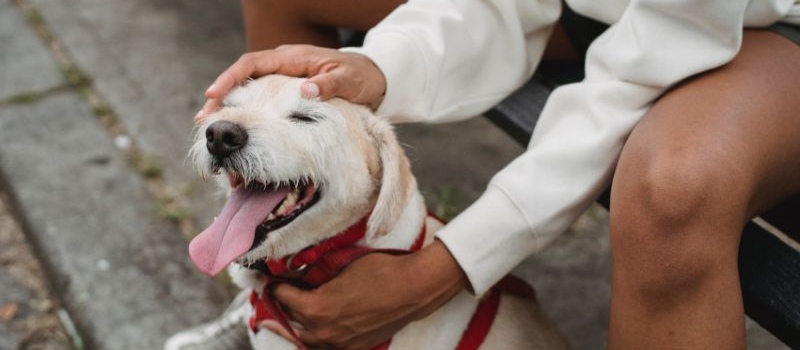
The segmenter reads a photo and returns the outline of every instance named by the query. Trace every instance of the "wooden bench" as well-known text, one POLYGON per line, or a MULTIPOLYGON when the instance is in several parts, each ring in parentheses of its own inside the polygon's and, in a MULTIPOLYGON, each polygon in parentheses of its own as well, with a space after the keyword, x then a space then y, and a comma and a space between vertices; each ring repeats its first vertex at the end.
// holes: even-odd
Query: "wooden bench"
MULTIPOLYGON (((755 321, 793 349, 800 349, 800 253, 797 249, 800 238, 800 196, 796 196, 768 211, 745 227, 741 241, 739 255, 739 268, 745 311, 755 321)), ((489 119, 524 146, 527 145, 545 102, 551 91, 560 85, 578 81, 584 76, 580 64, 544 63, 533 79, 486 114, 489 119)), ((608 190, 597 201, 608 209, 608 190)))

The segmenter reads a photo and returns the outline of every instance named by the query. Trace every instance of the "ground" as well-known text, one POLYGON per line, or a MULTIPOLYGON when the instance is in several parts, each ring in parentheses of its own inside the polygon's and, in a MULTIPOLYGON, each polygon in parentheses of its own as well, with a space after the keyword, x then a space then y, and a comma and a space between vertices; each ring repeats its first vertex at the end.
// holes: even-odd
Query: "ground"
POLYGON ((7 207, 8 197, 0 192, 0 349, 29 350, 71 350, 73 346, 58 317, 59 303, 52 295, 43 270, 26 239, 19 224, 12 216, 7 207))

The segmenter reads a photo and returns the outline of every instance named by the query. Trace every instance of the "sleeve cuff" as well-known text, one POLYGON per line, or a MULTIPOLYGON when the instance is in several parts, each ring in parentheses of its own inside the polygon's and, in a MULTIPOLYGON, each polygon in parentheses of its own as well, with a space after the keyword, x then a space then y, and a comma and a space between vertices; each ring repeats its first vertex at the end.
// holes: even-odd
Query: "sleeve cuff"
POLYGON ((485 193, 473 204, 439 231, 436 236, 448 249, 466 275, 475 294, 482 295, 529 255, 540 249, 542 244, 532 232, 524 215, 502 189, 490 184, 485 193))

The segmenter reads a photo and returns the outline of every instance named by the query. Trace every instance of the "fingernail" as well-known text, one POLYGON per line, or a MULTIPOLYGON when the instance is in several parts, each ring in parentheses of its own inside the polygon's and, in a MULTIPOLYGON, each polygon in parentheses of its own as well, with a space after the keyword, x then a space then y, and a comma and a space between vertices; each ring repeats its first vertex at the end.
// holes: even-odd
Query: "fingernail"
POLYGON ((301 86, 301 94, 304 98, 311 99, 319 97, 320 92, 317 84, 311 82, 307 82, 302 85, 301 86))
POLYGON ((206 94, 207 94, 216 88, 216 84, 213 84, 206 89, 206 94))
POLYGON ((194 121, 197 123, 199 123, 204 118, 205 114, 203 110, 202 109, 198 111, 194 117, 194 121))

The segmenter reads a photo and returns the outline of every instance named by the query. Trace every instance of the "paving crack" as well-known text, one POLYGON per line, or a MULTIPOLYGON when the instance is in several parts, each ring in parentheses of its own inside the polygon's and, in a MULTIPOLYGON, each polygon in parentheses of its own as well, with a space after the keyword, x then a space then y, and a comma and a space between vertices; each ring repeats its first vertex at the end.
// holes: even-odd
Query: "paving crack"
MULTIPOLYGON (((154 208, 162 218, 176 224, 183 238, 195 231, 195 224, 182 203, 180 193, 171 189, 164 180, 162 166, 156 157, 141 150, 119 121, 119 117, 112 107, 96 89, 91 77, 78 66, 64 46, 55 36, 36 6, 27 0, 9 0, 23 14, 28 25, 43 42, 48 51, 55 60, 65 82, 58 86, 47 89, 22 93, 0 100, 0 106, 35 104, 48 97, 58 94, 70 92, 76 93, 82 97, 90 107, 93 116, 113 140, 117 150, 123 154, 132 170, 143 178, 154 208)), ((76 314, 69 307, 59 313, 63 326, 67 328, 74 347, 78 349, 91 348, 84 341, 88 332, 70 321, 76 314)), ((48 276, 53 277, 52 272, 48 271, 48 276)), ((52 295, 59 296, 58 292, 52 295)))
POLYGON ((41 39, 56 61, 63 76, 66 81, 66 85, 38 92, 25 93, 0 101, 0 105, 31 103, 37 101, 54 93, 73 90, 80 93, 91 107, 94 116, 114 140, 118 149, 123 152, 132 168, 146 180, 148 191, 155 199, 156 207, 159 216, 177 224, 183 237, 192 237, 196 230, 196 225, 190 215, 186 205, 181 202, 181 193, 170 188, 163 178, 163 167, 157 157, 141 150, 125 130, 114 110, 94 87, 91 77, 82 70, 70 56, 63 44, 56 39, 37 7, 27 0, 10 0, 23 13, 27 22, 41 39))
POLYGON ((61 85, 43 90, 23 92, 11 96, 6 98, 0 99, 0 107, 11 106, 9 105, 31 104, 39 101, 42 99, 52 95, 66 92, 72 90, 71 85, 61 85))

